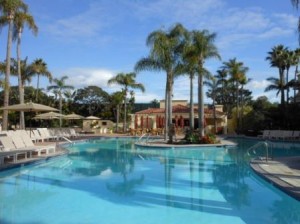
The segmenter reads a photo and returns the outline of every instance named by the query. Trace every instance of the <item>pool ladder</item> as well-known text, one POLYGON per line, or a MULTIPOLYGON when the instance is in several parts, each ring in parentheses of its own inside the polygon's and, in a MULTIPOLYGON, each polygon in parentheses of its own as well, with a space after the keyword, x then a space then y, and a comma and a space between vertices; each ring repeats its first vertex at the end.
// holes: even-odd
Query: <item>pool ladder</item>
POLYGON ((248 154, 250 154, 250 151, 254 152, 255 155, 255 149, 256 149, 261 146, 264 146, 265 148, 266 155, 265 159, 267 163, 268 162, 269 152, 270 146, 271 146, 270 142, 266 141, 262 142, 259 142, 247 149, 248 154))
POLYGON ((146 143, 147 144, 148 143, 150 134, 146 133, 145 133, 141 136, 140 137, 137 142, 140 143, 142 139, 146 136, 147 136, 145 144, 146 143))

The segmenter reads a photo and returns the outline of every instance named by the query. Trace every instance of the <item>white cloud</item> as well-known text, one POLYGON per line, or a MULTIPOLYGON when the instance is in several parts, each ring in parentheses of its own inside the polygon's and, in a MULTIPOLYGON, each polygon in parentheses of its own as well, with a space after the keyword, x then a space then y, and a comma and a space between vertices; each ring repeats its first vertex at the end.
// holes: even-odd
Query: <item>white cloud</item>
POLYGON ((256 81, 258 80, 254 80, 250 82, 246 85, 247 90, 248 89, 253 90, 263 90, 263 92, 265 88, 269 85, 270 85, 270 82, 266 80, 256 81))
POLYGON ((70 84, 74 86, 76 88, 80 88, 92 85, 97 86, 102 88, 106 88, 108 87, 107 83, 109 79, 113 77, 116 73, 113 71, 103 69, 83 68, 71 68, 61 73, 63 74, 68 75, 70 84))

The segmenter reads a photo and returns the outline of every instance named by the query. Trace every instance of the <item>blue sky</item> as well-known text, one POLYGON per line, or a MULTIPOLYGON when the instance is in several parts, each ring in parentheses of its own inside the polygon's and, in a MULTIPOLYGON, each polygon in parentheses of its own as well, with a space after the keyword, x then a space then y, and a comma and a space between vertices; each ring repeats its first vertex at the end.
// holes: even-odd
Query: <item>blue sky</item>
MULTIPOLYGON (((148 33, 161 28, 167 29, 179 21, 189 30, 196 29, 200 30, 205 29, 217 33, 216 45, 223 61, 210 60, 204 65, 214 74, 223 62, 235 57, 250 68, 247 76, 253 80, 246 86, 253 92, 254 98, 265 94, 272 101, 279 101, 274 92, 265 93, 264 89, 267 85, 266 77, 278 76, 277 70, 270 68, 269 64, 265 59, 269 50, 275 45, 282 44, 292 49, 298 48, 298 42, 296 29, 298 13, 291 5, 289 0, 267 0, 259 1, 247 0, 243 1, 231 0, 115 0, 25 0, 39 28, 39 34, 35 37, 28 30, 24 30, 22 46, 22 58, 28 57, 29 63, 38 58, 43 58, 54 77, 69 76, 68 84, 80 88, 90 85, 97 85, 110 93, 121 89, 117 86, 107 86, 107 80, 120 72, 132 72, 135 64, 140 58, 148 55, 149 49, 145 43, 148 33)), ((137 81, 143 83, 147 89, 145 93, 136 92, 136 102, 149 102, 154 99, 164 99, 165 74, 156 72, 140 72, 137 77, 137 81)), ((183 76, 175 80, 174 99, 189 99, 189 79, 183 76)), ((0 46, 2 50, 0 55, 2 61, 5 57, 7 31, 3 28, 0 37, 0 46)), ((48 82, 42 77, 43 87, 47 86, 48 82)), ((16 84, 16 80, 12 78, 12 84, 16 84)), ((36 85, 37 81, 33 80, 32 85, 36 85)), ((15 48, 11 53, 15 57, 15 48)), ((209 102, 209 98, 204 101, 209 102)))

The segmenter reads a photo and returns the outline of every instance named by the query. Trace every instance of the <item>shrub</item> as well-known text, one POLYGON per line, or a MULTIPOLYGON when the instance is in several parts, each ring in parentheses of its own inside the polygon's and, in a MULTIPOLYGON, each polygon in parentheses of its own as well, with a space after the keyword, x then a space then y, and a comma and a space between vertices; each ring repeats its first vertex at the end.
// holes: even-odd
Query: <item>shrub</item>
POLYGON ((186 134, 184 140, 185 138, 186 143, 193 144, 212 144, 219 143, 219 142, 214 134, 208 134, 204 136, 201 138, 197 132, 190 132, 186 134))

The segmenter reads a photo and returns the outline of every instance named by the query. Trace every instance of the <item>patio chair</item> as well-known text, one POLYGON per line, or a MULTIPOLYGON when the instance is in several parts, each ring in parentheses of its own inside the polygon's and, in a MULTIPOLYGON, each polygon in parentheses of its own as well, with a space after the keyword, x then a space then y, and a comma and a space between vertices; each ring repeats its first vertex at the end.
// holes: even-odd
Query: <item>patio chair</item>
POLYGON ((22 136, 22 137, 18 135, 13 135, 15 136, 11 136, 11 138, 16 147, 17 148, 26 150, 30 150, 34 152, 38 152, 37 153, 39 157, 42 153, 43 152, 47 155, 52 152, 53 154, 55 151, 55 146, 53 145, 42 146, 38 146, 34 145, 30 138, 27 137, 29 136, 22 136))
POLYGON ((40 134, 43 139, 44 137, 44 140, 58 140, 58 136, 52 135, 47 128, 37 128, 37 129, 40 134))
POLYGON ((17 149, 12 140, 11 137, 5 136, 1 136, 0 139, 2 146, 0 155, 1 159, 0 158, 1 163, 4 163, 4 159, 7 158, 12 158, 13 160, 13 162, 17 162, 20 155, 23 155, 23 159, 31 158, 32 156, 32 150, 24 149, 17 149))

